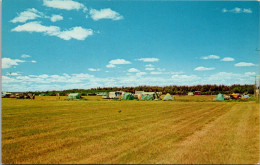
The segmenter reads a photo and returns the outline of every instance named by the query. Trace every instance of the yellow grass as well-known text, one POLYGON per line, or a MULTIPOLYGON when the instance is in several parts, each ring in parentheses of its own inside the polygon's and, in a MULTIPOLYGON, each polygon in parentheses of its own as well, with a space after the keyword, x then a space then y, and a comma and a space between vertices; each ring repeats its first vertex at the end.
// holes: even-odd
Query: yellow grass
POLYGON ((83 100, 66 101, 64 96, 60 100, 55 97, 42 96, 32 100, 2 99, 2 159, 3 163, 79 163, 171 163, 185 164, 189 163, 204 164, 214 163, 217 164, 238 164, 243 163, 251 164, 258 163, 259 147, 259 116, 258 105, 254 102, 210 102, 211 96, 204 96, 207 102, 202 102, 192 101, 188 102, 170 101, 166 102, 162 101, 121 101, 103 100, 99 97, 87 96, 87 101, 83 100))

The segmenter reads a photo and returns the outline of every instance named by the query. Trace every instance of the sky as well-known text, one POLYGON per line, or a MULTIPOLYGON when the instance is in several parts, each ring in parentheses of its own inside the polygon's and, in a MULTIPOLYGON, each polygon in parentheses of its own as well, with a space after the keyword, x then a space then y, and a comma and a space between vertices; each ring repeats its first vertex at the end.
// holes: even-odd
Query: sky
POLYGON ((255 77, 259 72, 259 2, 255 1, 244 2, 240 1, 231 1, 227 2, 219 1, 207 1, 126 1, 60 0, 3 0, 2 6, 2 91, 37 91, 75 89, 86 89, 100 87, 114 87, 148 85, 157 85, 161 86, 172 85, 223 84, 227 85, 238 84, 255 84, 255 77))

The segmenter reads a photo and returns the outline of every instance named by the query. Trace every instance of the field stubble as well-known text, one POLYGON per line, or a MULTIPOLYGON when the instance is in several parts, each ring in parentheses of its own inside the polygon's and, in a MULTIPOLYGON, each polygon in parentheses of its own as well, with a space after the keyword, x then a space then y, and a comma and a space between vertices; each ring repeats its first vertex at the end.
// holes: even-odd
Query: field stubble
MULTIPOLYGON (((46 97, 36 98, 36 100, 28 100, 2 99, 2 163, 123 163, 197 163, 201 164, 216 163, 227 163, 238 164, 243 163, 252 164, 258 162, 259 148, 259 114, 258 107, 260 105, 253 102, 198 102, 195 100, 187 102, 168 101, 170 102, 156 101, 101 101, 100 97, 92 97, 86 101, 73 101, 55 100, 58 98, 46 97), (121 113, 117 112, 121 109, 121 113)), ((205 98, 210 101, 211 98, 205 98)))

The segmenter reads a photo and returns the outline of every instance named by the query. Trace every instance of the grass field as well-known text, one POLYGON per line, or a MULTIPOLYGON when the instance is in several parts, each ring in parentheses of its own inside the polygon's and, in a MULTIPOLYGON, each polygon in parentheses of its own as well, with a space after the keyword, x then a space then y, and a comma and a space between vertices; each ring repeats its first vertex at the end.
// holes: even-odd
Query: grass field
POLYGON ((187 164, 191 163, 202 164, 254 164, 259 162, 259 105, 255 102, 212 102, 213 96, 191 97, 176 97, 176 101, 120 101, 102 100, 101 97, 86 97, 87 100, 82 100, 66 101, 64 96, 60 98, 43 96, 45 97, 38 97, 34 100, 2 99, 2 162, 7 164, 20 163, 27 163, 31 164, 42 163, 65 163, 154 163, 187 164), (121 113, 117 112, 121 109, 121 113))

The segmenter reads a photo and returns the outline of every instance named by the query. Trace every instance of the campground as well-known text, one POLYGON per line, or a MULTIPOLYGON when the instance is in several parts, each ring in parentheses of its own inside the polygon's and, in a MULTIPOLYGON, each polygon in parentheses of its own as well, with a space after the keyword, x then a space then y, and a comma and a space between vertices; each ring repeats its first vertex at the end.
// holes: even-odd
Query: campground
POLYGON ((79 163, 85 164, 90 163, 144 163, 197 164, 258 164, 259 156, 259 105, 255 100, 243 101, 225 101, 219 102, 213 101, 216 96, 210 95, 208 96, 174 96, 175 101, 139 101, 135 100, 123 101, 104 99, 100 96, 86 96, 81 100, 69 100, 64 96, 36 96, 35 100, 2 98, 2 163, 7 164, 23 163, 32 164, 40 163, 44 164, 49 163, 53 164, 60 163, 64 164, 79 163))

